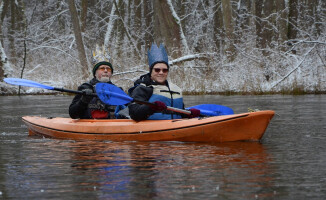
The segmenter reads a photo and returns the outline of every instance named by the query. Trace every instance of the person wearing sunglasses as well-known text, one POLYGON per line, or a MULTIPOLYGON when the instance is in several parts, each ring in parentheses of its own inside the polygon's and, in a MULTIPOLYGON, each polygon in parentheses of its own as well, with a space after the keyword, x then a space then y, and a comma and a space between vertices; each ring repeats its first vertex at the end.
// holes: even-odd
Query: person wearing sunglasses
POLYGON ((104 104, 97 96, 92 96, 93 93, 95 93, 95 87, 96 83, 101 82, 110 83, 108 84, 113 84, 110 79, 113 73, 113 66, 109 60, 109 56, 106 54, 103 55, 104 50, 99 52, 97 49, 97 54, 93 53, 93 63, 95 63, 92 71, 94 77, 89 81, 79 86, 77 90, 83 91, 84 95, 77 94, 72 101, 69 107, 69 114, 71 118, 75 119, 79 118, 84 119, 104 119, 113 118, 114 111, 115 107, 108 105, 104 104))
POLYGON ((168 62, 168 57, 165 49, 163 43, 159 47, 155 44, 153 44, 148 52, 149 73, 142 75, 139 79, 135 81, 134 86, 128 90, 129 95, 133 98, 142 101, 147 101, 152 103, 155 105, 151 106, 141 104, 133 103, 129 105, 128 104, 129 114, 131 118, 137 121, 148 119, 154 120, 169 119, 177 119, 185 117, 197 117, 200 115, 200 111, 196 109, 190 109, 192 114, 187 116, 177 113, 166 110, 167 106, 184 109, 184 105, 183 101, 182 92, 178 86, 167 80, 170 68, 168 62))

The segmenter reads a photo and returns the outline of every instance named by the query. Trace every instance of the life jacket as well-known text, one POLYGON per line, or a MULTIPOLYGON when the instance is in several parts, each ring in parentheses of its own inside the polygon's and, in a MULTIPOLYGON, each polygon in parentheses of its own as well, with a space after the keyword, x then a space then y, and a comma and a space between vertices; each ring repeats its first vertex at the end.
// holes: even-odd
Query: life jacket
MULTIPOLYGON (((91 118, 96 119, 108 119, 112 118, 111 113, 114 109, 112 106, 104 104, 98 97, 93 97, 93 98, 89 104, 88 105, 88 114, 91 118)), ((93 88, 93 91, 95 91, 95 86, 99 81, 95 79, 93 79, 88 83, 85 84, 93 88)), ((113 83, 109 82, 107 83, 111 84, 113 83)))
POLYGON ((112 107, 111 109, 111 106, 104 104, 98 97, 94 97, 88 105, 88 111, 90 116, 94 119, 107 119, 111 118, 110 113, 110 112, 114 111, 112 107))
MULTIPOLYGON (((168 106, 183 109, 184 105, 183 106, 183 101, 182 92, 180 88, 172 83, 169 83, 169 85, 151 85, 152 88, 153 86, 153 93, 149 100, 149 102, 161 101, 165 103, 168 106)), ((159 112, 155 113, 147 118, 151 120, 174 119, 178 119, 182 118, 181 115, 174 113, 170 111, 162 111, 164 112, 159 112)))

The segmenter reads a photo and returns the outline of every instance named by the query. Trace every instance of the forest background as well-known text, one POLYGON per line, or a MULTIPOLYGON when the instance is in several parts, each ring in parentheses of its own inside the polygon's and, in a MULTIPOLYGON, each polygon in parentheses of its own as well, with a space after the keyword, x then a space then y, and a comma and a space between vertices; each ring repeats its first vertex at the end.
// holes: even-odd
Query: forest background
POLYGON ((12 77, 28 79, 52 86, 76 89, 78 85, 92 78, 92 53, 97 45, 103 47, 109 52, 114 69, 113 83, 127 90, 139 76, 148 72, 147 51, 152 43, 164 43, 167 48, 171 69, 169 75, 171 81, 178 85, 188 94, 230 94, 234 93, 247 94, 282 93, 326 93, 326 0, 321 0, 0 0, 0 94, 33 93, 41 89, 11 86, 3 82, 3 78, 12 77))

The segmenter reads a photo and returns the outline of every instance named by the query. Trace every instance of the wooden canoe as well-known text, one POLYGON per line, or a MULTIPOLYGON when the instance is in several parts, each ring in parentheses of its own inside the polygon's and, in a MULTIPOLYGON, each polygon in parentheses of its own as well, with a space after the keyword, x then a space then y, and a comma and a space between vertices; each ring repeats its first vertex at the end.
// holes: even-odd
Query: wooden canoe
POLYGON ((52 138, 80 140, 99 140, 122 141, 171 141, 194 142, 217 142, 240 141, 259 141, 262 137, 270 121, 274 115, 274 111, 269 110, 247 113, 229 115, 210 117, 188 119, 166 120, 148 120, 137 122, 133 120, 125 119, 106 119, 102 120, 88 119, 54 118, 49 118, 33 116, 24 116, 23 120, 27 126, 29 131, 29 135, 39 135, 52 138))

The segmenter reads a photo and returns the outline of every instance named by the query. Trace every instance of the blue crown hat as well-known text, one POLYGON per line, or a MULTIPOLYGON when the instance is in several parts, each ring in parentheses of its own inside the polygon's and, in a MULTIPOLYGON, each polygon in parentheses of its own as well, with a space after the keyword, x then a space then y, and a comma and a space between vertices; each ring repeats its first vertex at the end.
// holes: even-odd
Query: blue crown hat
POLYGON ((163 44, 160 44, 160 47, 153 43, 150 50, 148 50, 148 62, 150 69, 157 63, 165 63, 168 67, 169 68, 168 60, 168 56, 164 46, 163 44))

